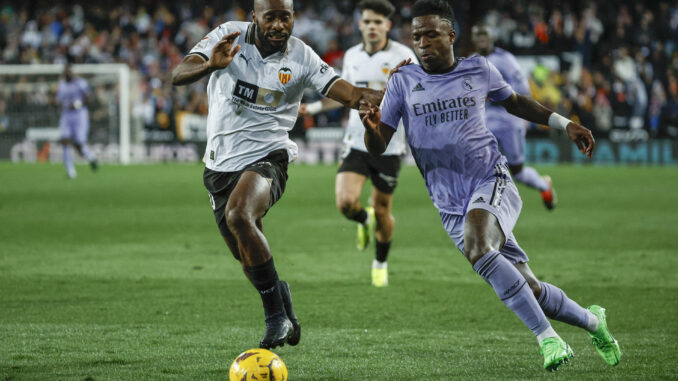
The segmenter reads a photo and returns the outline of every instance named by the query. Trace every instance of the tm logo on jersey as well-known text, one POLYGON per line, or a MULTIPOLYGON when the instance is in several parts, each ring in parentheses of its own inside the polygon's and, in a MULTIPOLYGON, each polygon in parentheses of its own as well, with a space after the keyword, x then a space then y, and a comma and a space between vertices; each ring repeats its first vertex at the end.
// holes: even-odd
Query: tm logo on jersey
POLYGON ((238 104, 257 111, 276 111, 279 103, 282 97, 283 93, 278 91, 263 88, 238 79, 233 91, 233 101, 238 104))

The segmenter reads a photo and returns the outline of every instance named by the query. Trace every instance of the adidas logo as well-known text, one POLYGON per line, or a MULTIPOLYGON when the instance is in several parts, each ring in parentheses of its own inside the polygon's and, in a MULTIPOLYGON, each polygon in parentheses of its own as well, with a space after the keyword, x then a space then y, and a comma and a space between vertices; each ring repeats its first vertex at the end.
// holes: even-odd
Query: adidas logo
POLYGON ((426 89, 420 84, 422 83, 417 83, 417 84, 412 90, 412 92, 419 91, 423 91, 426 89))
POLYGON ((485 201, 483 197, 482 196, 480 197, 473 202, 473 204, 478 203, 485 203, 485 201))

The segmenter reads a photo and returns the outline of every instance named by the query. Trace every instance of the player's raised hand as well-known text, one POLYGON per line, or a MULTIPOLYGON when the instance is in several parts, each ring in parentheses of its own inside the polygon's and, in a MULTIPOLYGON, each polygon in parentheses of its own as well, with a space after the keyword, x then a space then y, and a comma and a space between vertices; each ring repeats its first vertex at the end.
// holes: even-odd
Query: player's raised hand
POLYGON ((362 122, 365 128, 373 131, 377 131, 377 127, 380 121, 381 117, 379 108, 368 101, 364 100, 360 102, 359 113, 362 122))
POLYGON ((379 91, 367 88, 364 88, 361 94, 359 108, 362 107, 363 102, 367 102, 371 105, 379 105, 382 100, 384 95, 384 91, 379 91))
POLYGON ((401 67, 409 64, 412 62, 411 58, 407 58, 407 59, 402 61, 395 67, 390 71, 388 77, 387 81, 391 79, 392 75, 396 73, 401 67))
POLYGON ((571 122, 566 126, 566 131, 568 136, 577 146, 581 153, 587 155, 590 159, 592 157, 595 146, 595 141, 590 130, 580 125, 573 122, 571 122))
POLYGON ((211 56, 208 62, 208 66, 213 70, 217 70, 226 68, 230 64, 241 47, 240 45, 233 46, 234 41, 242 32, 236 31, 223 37, 213 48, 211 56))

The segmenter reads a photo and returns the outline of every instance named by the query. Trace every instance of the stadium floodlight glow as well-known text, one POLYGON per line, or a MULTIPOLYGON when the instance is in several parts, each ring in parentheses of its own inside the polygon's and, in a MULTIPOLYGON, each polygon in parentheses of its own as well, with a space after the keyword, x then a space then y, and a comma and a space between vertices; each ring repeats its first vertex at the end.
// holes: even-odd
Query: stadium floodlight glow
MULTIPOLYGON (((131 84, 130 68, 124 64, 72 64, 72 70, 77 75, 113 75, 117 76, 119 110, 118 108, 119 127, 119 150, 120 162, 123 164, 129 164, 131 160, 131 136, 130 132, 131 128, 130 122, 131 112, 130 102, 131 84)), ((8 76, 13 75, 20 76, 24 75, 28 76, 45 75, 60 75, 64 69, 64 64, 30 64, 28 65, 0 65, 0 76, 8 76)))

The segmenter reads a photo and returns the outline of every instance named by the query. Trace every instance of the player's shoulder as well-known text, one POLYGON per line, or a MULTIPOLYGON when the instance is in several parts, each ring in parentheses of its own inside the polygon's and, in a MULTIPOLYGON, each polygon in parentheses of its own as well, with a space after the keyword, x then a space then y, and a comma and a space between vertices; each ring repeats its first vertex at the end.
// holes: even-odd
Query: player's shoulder
POLYGON ((389 49, 394 52, 403 53, 413 53, 412 49, 406 45, 397 41, 391 40, 390 39, 389 44, 390 44, 389 49))
POLYGON ((467 57, 461 57, 457 58, 459 67, 471 67, 488 68, 490 64, 490 60, 485 56, 478 54, 474 54, 467 57))
POLYGON ((363 43, 359 43, 347 49, 344 54, 345 57, 350 57, 355 55, 363 51, 363 43))
POLYGON ((216 31, 221 31, 225 34, 234 32, 239 31, 244 34, 248 32, 252 32, 254 31, 249 29, 254 28, 254 23, 250 22, 236 21, 227 21, 220 25, 215 28, 216 31))
POLYGON ((294 36, 290 36, 288 43, 288 54, 297 57, 302 57, 311 54, 316 54, 312 47, 307 44, 302 40, 294 36))

